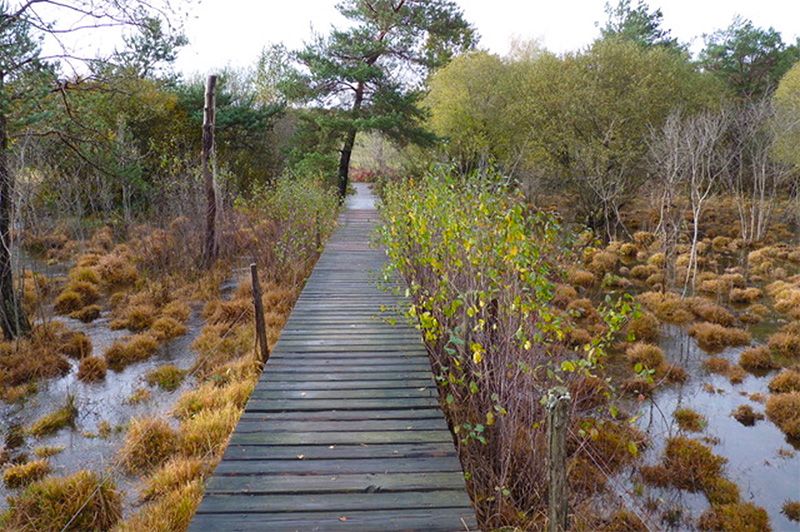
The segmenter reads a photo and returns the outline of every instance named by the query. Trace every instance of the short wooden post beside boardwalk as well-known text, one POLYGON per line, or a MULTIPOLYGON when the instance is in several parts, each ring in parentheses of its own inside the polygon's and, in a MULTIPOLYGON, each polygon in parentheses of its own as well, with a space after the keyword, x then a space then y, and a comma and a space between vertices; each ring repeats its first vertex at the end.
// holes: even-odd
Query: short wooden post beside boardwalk
POLYGON ((451 435, 441 411, 427 355, 416 330, 399 319, 397 326, 386 323, 381 307, 392 307, 399 299, 377 287, 385 253, 368 245, 378 219, 368 190, 362 186, 340 219, 340 228, 327 244, 292 313, 235 430, 223 458, 210 480, 190 530, 425 530, 476 530, 475 519, 451 435))

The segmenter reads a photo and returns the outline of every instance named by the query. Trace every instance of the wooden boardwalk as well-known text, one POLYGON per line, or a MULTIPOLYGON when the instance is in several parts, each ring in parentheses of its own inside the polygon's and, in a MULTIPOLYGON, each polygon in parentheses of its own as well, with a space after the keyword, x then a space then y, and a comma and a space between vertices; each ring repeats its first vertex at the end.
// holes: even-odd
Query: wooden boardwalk
POLYGON ((449 530, 475 530, 475 520, 452 439, 439 405, 427 355, 416 330, 399 321, 397 325, 386 324, 381 307, 394 305, 398 298, 376 287, 386 254, 368 245, 378 219, 368 190, 362 186, 340 219, 340 228, 328 243, 294 309, 237 426, 224 457, 207 484, 205 496, 189 530, 449 530))

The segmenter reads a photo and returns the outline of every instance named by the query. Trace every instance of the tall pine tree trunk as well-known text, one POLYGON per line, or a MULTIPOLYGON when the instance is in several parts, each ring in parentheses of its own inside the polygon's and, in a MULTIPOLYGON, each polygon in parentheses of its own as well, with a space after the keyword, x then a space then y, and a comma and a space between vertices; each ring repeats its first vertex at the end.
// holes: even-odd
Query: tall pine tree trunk
POLYGON ((14 291, 13 274, 11 255, 11 236, 10 231, 13 200, 12 197, 13 185, 11 173, 8 167, 8 141, 6 108, 4 104, 4 75, 0 71, 0 320, 4 337, 9 340, 25 334, 30 331, 30 326, 14 291))
MULTIPOLYGON (((357 132, 357 128, 354 123, 346 133, 345 141, 341 153, 338 171, 338 188, 340 201, 344 201, 347 191, 349 176, 349 167, 357 132)), ((363 102, 364 92, 364 87, 363 83, 359 83, 356 89, 355 97, 351 113, 354 121, 357 119, 363 102)))

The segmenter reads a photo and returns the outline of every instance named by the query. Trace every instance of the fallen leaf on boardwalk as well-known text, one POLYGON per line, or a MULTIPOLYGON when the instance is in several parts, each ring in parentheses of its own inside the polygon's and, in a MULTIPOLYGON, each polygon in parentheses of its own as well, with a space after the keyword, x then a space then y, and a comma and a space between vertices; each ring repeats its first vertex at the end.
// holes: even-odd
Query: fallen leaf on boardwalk
POLYGON ((344 522, 348 520, 349 519, 345 516, 340 516, 338 519, 339 521, 344 522))
POLYGON ((304 455, 303 454, 299 454, 298 456, 297 454, 297 458, 300 460, 303 460, 304 459, 304 455))

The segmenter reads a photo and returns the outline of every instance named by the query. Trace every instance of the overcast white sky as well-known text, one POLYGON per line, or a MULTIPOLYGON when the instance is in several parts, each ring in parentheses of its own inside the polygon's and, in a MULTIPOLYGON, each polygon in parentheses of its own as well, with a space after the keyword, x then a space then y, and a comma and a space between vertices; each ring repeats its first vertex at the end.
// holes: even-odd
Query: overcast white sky
MULTIPOLYGON (((225 65, 246 66, 253 63, 264 46, 270 43, 284 42, 289 48, 299 47, 311 35, 311 28, 324 32, 332 25, 341 21, 335 8, 337 0, 204 0, 190 15, 185 28, 191 44, 180 53, 177 66, 180 71, 206 73, 225 65)), ((538 38, 548 49, 559 52, 578 49, 590 43, 599 33, 595 23, 605 19, 604 0, 456 0, 481 36, 480 46, 504 55, 514 36, 524 39, 538 38)), ((728 26, 736 14, 751 19, 759 27, 773 27, 782 33, 785 42, 793 42, 800 34, 800 0, 650 0, 649 6, 662 8, 664 23, 681 41, 691 41, 695 50, 702 46, 702 34, 728 26)))

